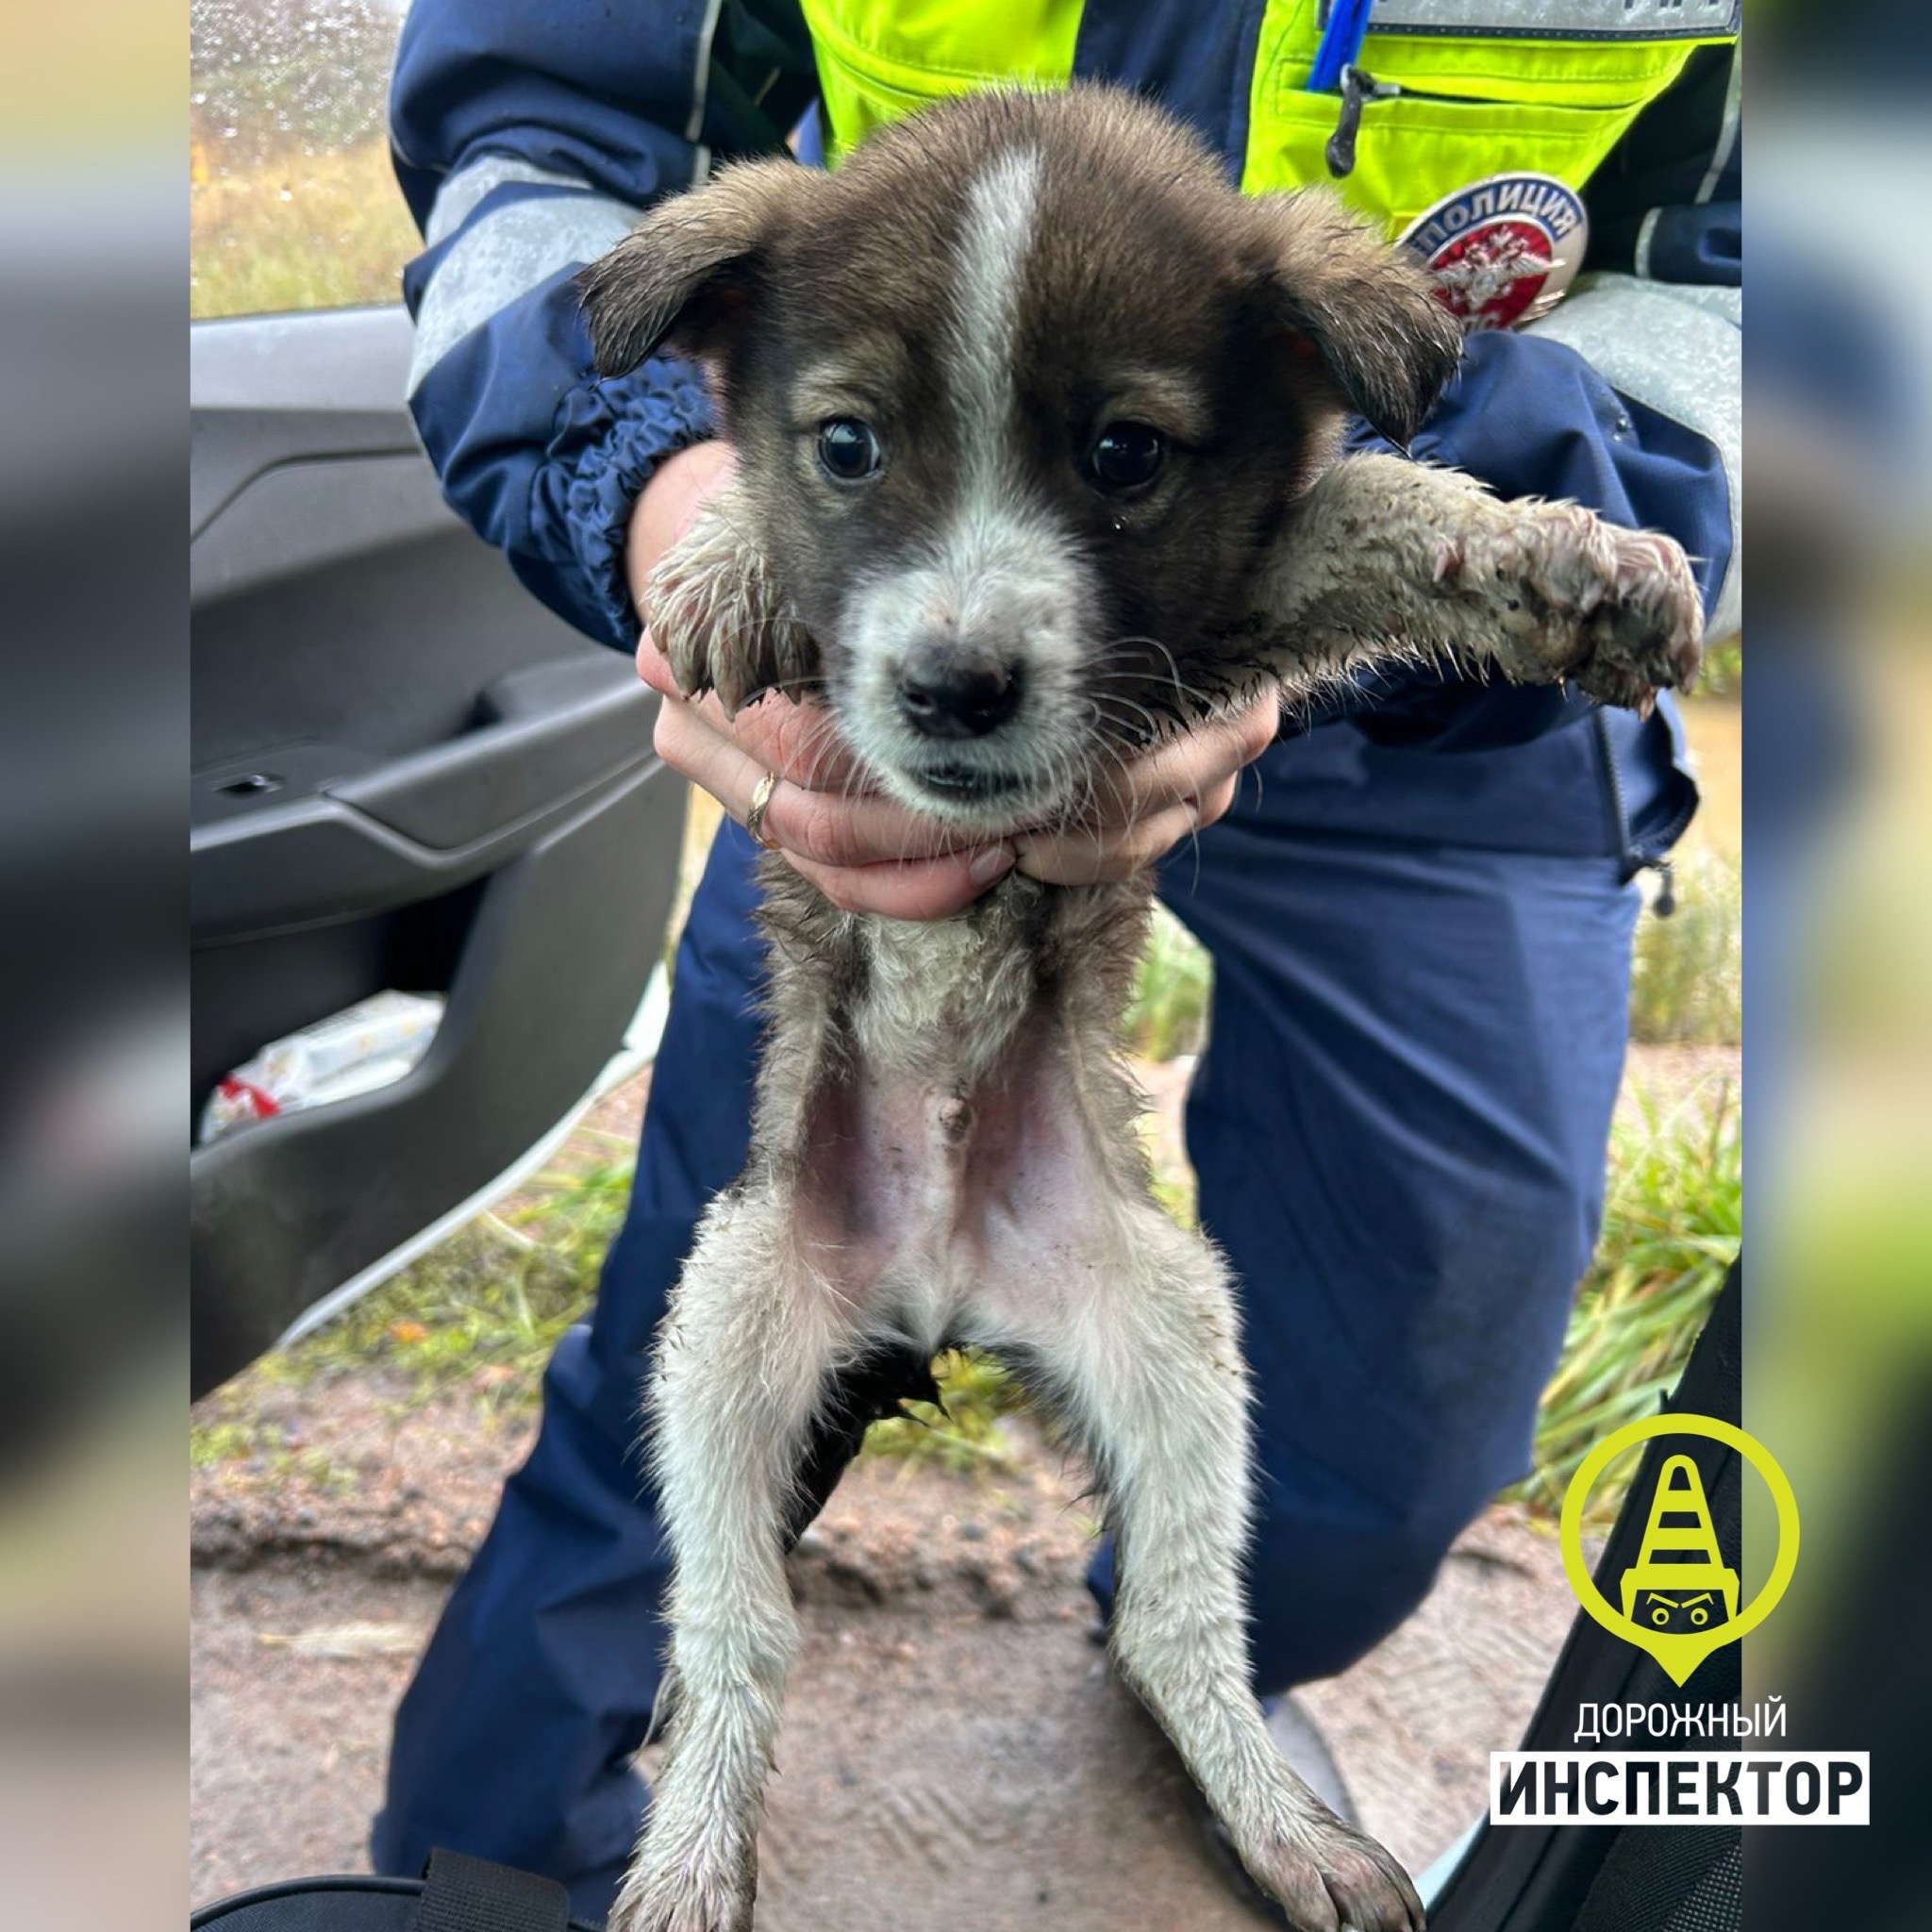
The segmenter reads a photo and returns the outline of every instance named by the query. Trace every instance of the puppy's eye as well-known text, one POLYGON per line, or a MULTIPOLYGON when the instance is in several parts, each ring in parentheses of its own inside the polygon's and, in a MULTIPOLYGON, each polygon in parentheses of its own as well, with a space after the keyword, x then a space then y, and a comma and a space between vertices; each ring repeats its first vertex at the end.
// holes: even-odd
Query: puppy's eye
POLYGON ((1161 469, 1166 445, 1160 433, 1146 425, 1123 421, 1106 425, 1088 453, 1087 467, 1091 479, 1101 490, 1124 492, 1151 483, 1161 469))
POLYGON ((829 476, 841 482, 861 482, 877 474, 883 466, 883 453, 876 433, 864 422, 851 418, 835 418, 823 423, 818 428, 817 448, 819 462, 829 476))

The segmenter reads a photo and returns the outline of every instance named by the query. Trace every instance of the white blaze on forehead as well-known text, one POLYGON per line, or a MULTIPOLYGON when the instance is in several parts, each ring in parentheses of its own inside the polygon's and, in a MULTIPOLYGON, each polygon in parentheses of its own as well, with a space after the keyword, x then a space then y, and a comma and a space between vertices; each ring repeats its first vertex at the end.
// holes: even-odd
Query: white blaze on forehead
POLYGON ((1005 449, 1016 425, 1014 375, 1018 345, 1018 318, 1024 271, 1037 223, 1041 165, 1037 150, 1018 149, 1005 152, 972 182, 959 241, 950 376, 959 412, 968 493, 996 486, 1007 465, 1005 449))
POLYGON ((941 342, 942 377, 957 422, 958 456, 955 491, 934 492, 923 539, 902 563, 856 588, 843 625, 850 670, 837 699, 847 737, 862 760, 910 806, 938 810, 933 796, 905 773, 926 768, 941 756, 900 717, 895 693, 906 654, 924 640, 953 637, 1000 654, 1024 675, 1025 694, 1015 721, 982 740, 948 741, 942 762, 999 771, 1032 785, 1073 771, 1080 715, 1074 686, 1092 591, 1079 542, 1028 486, 1018 386, 1022 297, 1038 224, 1041 166, 1037 149, 1002 152, 971 180, 950 270, 952 284, 941 342))

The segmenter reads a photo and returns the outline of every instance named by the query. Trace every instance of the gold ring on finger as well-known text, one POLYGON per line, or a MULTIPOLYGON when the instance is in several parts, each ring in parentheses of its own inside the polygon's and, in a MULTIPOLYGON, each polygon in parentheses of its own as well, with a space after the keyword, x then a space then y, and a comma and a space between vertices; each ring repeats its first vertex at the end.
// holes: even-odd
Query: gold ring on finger
POLYGON ((779 781, 776 772, 767 772, 762 775, 755 789, 744 823, 747 831, 757 843, 767 850, 776 850, 777 841, 767 835, 764 826, 766 814, 779 781))

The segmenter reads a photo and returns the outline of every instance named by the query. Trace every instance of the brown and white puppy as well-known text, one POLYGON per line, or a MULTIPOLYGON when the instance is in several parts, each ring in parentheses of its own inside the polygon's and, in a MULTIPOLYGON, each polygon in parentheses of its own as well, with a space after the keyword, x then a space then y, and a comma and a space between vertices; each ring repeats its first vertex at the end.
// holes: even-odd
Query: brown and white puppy
MULTIPOLYGON (((1615 530, 1570 506, 1499 503, 1464 477, 1391 458, 1334 459, 1347 409, 1406 441, 1455 366, 1458 338, 1416 272, 1322 194, 1243 199, 1191 137, 1141 100, 1082 88, 973 96, 893 125, 827 175, 782 162, 743 165, 663 206, 582 280, 600 367, 614 374, 665 345, 707 363, 740 470, 650 585, 647 614, 684 687, 739 706, 766 691, 819 692, 873 782, 933 821, 992 835, 1078 816, 1150 738, 1276 684, 1290 702, 1378 658, 1438 658, 1638 703, 1694 672, 1701 615, 1684 558, 1666 538, 1615 530)), ((614 1932, 741 1932, 752 1923, 759 1803, 797 1634, 782 1557, 809 1507, 804 1466, 815 1424, 857 1427, 854 1403, 915 1390, 939 1347, 981 1346, 1011 1364, 1090 1457, 1120 1545, 1116 1661, 1168 1732, 1254 1877, 1307 1932, 1418 1928, 1422 1909, 1396 1862, 1327 1812, 1274 1751, 1246 1682, 1241 1568, 1250 1504, 1247 1393, 1232 1286, 1220 1256, 1154 1204, 1116 1041, 1152 885, 1051 889, 1014 874, 958 918, 918 926, 841 913, 779 862, 765 869, 772 1008, 746 1173, 708 1211, 661 1336, 649 1392, 655 1468, 675 1558, 671 1744, 614 1932)))

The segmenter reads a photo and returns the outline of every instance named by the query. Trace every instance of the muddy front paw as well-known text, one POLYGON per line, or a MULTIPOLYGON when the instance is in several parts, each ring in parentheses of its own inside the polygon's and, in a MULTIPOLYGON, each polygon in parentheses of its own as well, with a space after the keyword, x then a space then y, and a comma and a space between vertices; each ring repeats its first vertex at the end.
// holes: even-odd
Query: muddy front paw
POLYGON ((714 691, 728 715, 770 689, 801 698, 816 679, 819 665, 815 644, 776 586, 767 561, 746 534, 746 517, 730 485, 702 503, 688 532, 659 559, 645 587, 639 612, 685 694, 693 697, 714 691))
POLYGON ((1436 582, 1449 593, 1477 599, 1494 613, 1495 656, 1508 675, 1525 683, 1574 679, 1591 698, 1649 713, 1658 689, 1689 690, 1699 667, 1704 619, 1697 586, 1682 548, 1662 533, 1624 530, 1576 506, 1531 501, 1501 503, 1489 499, 1475 527, 1443 536, 1437 557, 1436 582))
POLYGON ((1372 1840, 1324 1811, 1277 1837, 1246 1860, 1252 1877, 1277 1902, 1297 1932, 1424 1932, 1424 1911, 1408 1876, 1392 1856, 1372 1840))

